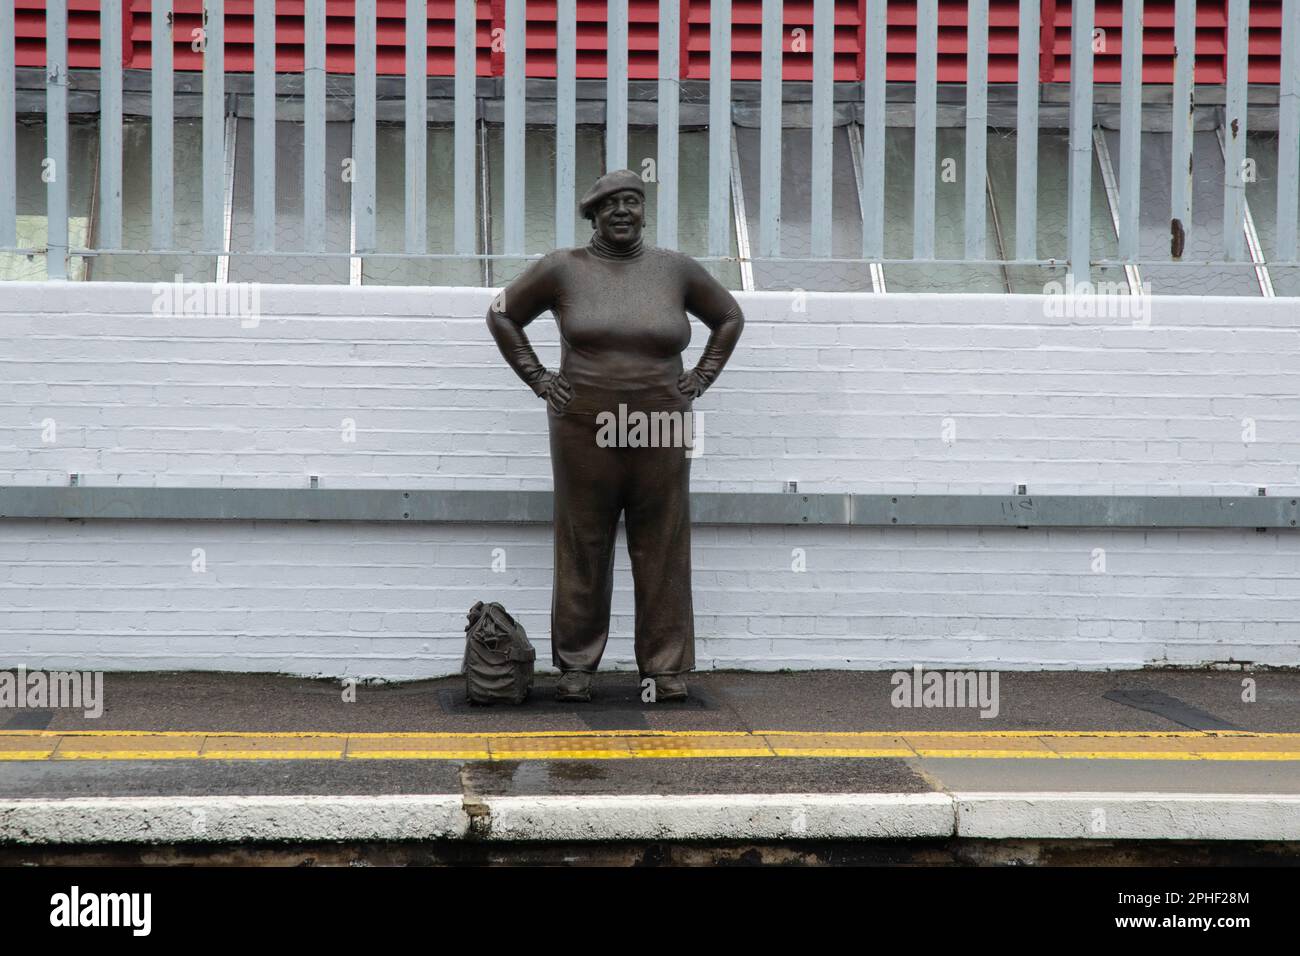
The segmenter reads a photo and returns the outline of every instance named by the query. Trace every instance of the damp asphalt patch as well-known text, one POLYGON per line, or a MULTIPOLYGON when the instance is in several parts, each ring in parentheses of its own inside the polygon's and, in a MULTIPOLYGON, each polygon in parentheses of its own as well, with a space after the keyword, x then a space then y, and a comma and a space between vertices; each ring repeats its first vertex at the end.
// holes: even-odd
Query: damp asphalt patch
POLYGON ((627 762, 564 760, 532 761, 474 761, 464 764, 461 778, 467 792, 483 796, 559 796, 635 794, 650 793, 668 795, 765 793, 924 793, 933 789, 927 778, 900 759, 855 760, 826 758, 786 761, 763 759, 693 759, 688 761, 648 758, 627 762))
POLYGON ((0 730, 44 730, 48 728, 54 717, 54 711, 41 709, 18 709, 8 721, 0 725, 0 730))
POLYGON ((1172 722, 1193 730, 1241 730, 1242 728, 1168 694, 1151 688, 1114 689, 1103 696, 1108 700, 1163 717, 1172 722))

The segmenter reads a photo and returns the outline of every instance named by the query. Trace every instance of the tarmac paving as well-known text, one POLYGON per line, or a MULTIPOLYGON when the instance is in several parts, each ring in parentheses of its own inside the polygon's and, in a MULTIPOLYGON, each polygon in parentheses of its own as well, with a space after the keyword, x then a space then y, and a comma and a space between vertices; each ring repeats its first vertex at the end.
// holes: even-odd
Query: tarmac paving
POLYGON ((598 673, 592 703, 558 703, 552 698, 553 675, 539 675, 531 697, 521 706, 466 704, 460 677, 399 684, 356 684, 281 676, 214 673, 107 673, 102 716, 94 719, 70 708, 0 710, 0 748, 34 747, 31 738, 70 740, 61 748, 102 746, 109 750, 99 759, 8 760, 0 749, 0 798, 189 794, 509 794, 905 793, 965 789, 1300 793, 1300 737, 1278 741, 1273 735, 1300 734, 1300 672, 1149 670, 1124 672, 1005 672, 999 676, 997 716, 981 717, 979 707, 896 707, 892 672, 703 672, 692 675, 690 699, 680 703, 645 703, 634 673, 598 673), (325 745, 273 738, 242 745, 210 737, 200 759, 148 759, 148 744, 111 736, 123 731, 202 734, 456 735, 448 759, 295 759, 294 747, 325 745), (825 737, 821 734, 881 734, 864 753, 890 756, 840 756, 810 750, 801 756, 711 756, 699 746, 758 747, 765 738, 699 737, 705 733, 753 735, 785 731, 819 736, 780 738, 788 744, 863 747, 862 739, 825 737), (633 759, 568 759, 553 749, 533 757, 514 749, 544 744, 528 738, 548 733, 566 747, 626 747, 625 738, 664 748, 633 759), (1058 751, 1112 747, 1129 759, 998 759, 998 753, 1024 754, 1031 745, 1058 751), (1170 759, 1169 749, 1200 750, 1211 745, 1231 748, 1237 759, 1170 759), (973 738, 989 755, 930 757, 932 746, 970 747, 973 738), (1135 734, 1139 737, 1046 738, 1046 745, 1027 736, 1034 734, 1135 734), (217 742, 245 756, 238 761, 210 751, 217 742), (255 745, 285 751, 262 761, 255 745), (135 750, 134 759, 112 759, 111 754, 135 750), (670 746, 656 734, 681 734, 670 746), (493 735, 491 751, 479 735, 493 735), (1246 746, 1274 751, 1252 755, 1246 746), (1254 701, 1242 685, 1252 680, 1254 701))
POLYGON ((981 718, 978 707, 895 707, 891 672, 831 671, 778 672, 701 672, 690 675, 691 698, 681 702, 643 703, 635 674, 624 672, 597 673, 591 703, 558 703, 552 697, 555 676, 539 673, 531 697, 522 705, 473 706, 464 701, 464 682, 459 677, 395 684, 358 684, 351 703, 340 681, 225 673, 110 673, 105 676, 103 715, 90 720, 77 710, 0 710, 0 729, 205 731, 446 732, 638 730, 943 731, 1073 730, 1078 731, 1240 730, 1262 732, 1300 732, 1300 670, 1247 671, 1169 670, 1101 672, 1006 672, 1000 673, 997 716, 981 718), (1246 679, 1254 683, 1254 701, 1243 699, 1246 679))

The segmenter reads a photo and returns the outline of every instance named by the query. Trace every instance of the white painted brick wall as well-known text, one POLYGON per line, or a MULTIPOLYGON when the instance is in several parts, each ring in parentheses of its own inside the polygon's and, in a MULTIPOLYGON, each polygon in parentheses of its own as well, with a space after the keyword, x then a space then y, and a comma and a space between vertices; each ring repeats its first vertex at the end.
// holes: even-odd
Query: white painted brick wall
MULTIPOLYGON (((792 477, 805 491, 1009 493, 1020 482, 1036 493, 1205 494, 1300 494, 1300 380, 1296 299, 1153 298, 1148 326, 1129 319, 1049 317, 1041 297, 808 294, 803 312, 783 292, 741 295, 747 329, 727 372, 703 400, 706 453, 692 465, 695 490, 776 491, 792 477), (1254 420, 1255 442, 1242 441, 1246 418, 1254 420), (956 441, 943 441, 944 419, 956 426, 956 441)), ((544 408, 501 361, 483 323, 490 290, 263 286, 257 326, 233 318, 154 316, 149 284, 0 284, 0 485, 64 485, 73 471, 88 485, 307 487, 313 473, 324 487, 549 488, 544 408), (343 442, 344 419, 356 421, 356 443, 343 442), (56 441, 42 442, 45 421, 55 422, 56 441)), ((996 530, 696 527, 694 580, 700 667, 868 667, 947 663, 986 667, 1117 667, 1230 660, 1300 664, 1300 545, 1295 535, 1236 531, 996 530), (792 548, 806 549, 807 572, 791 572, 792 548), (1095 548, 1106 549, 1106 573, 1092 572, 1095 548)), ((544 526, 0 521, 0 666, 236 669, 397 678, 453 673, 459 664, 465 611, 476 599, 498 599, 521 618, 549 666, 550 532, 544 526), (490 571, 495 547, 506 548, 506 572, 490 571), (204 549, 207 573, 192 571, 193 549, 204 549)), ((621 549, 608 665, 631 667, 632 602, 627 556, 621 549)), ((554 324, 543 317, 529 331, 545 363, 559 361, 554 324)), ((691 362, 707 336, 697 322, 691 362)))

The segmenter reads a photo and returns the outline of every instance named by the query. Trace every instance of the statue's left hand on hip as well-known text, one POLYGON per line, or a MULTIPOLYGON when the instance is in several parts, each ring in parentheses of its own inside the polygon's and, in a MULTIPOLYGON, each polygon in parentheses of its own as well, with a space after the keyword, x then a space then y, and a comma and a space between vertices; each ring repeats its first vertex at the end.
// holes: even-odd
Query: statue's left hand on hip
POLYGON ((693 399, 701 396, 707 388, 707 384, 701 374, 697 370, 693 369, 683 373, 679 378, 677 384, 680 392, 684 395, 693 399))

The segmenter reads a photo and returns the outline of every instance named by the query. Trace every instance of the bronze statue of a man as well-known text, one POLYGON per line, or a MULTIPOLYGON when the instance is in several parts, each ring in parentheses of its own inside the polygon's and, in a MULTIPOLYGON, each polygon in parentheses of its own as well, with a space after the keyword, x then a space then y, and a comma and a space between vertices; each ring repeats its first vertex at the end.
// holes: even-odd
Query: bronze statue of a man
POLYGON ((638 174, 620 169, 600 177, 579 203, 581 214, 593 222, 594 233, 588 246, 553 250, 509 284, 487 313, 487 323, 503 356, 519 377, 547 402, 554 489, 554 577, 551 626, 553 664, 562 671, 556 698, 568 701, 590 701, 591 675, 597 668, 608 638, 616 532, 621 513, 625 518, 635 597, 635 655, 642 678, 653 678, 657 700, 682 699, 687 693, 683 674, 695 667, 691 572, 688 448, 610 443, 600 431, 610 416, 675 412, 689 420, 694 401, 718 378, 743 329, 743 313, 731 293, 689 255, 643 244, 644 188, 638 174), (531 346, 523 327, 548 308, 556 316, 562 343, 559 371, 544 368, 531 346), (699 363, 686 372, 680 356, 692 338, 687 312, 696 315, 711 331, 699 363))

